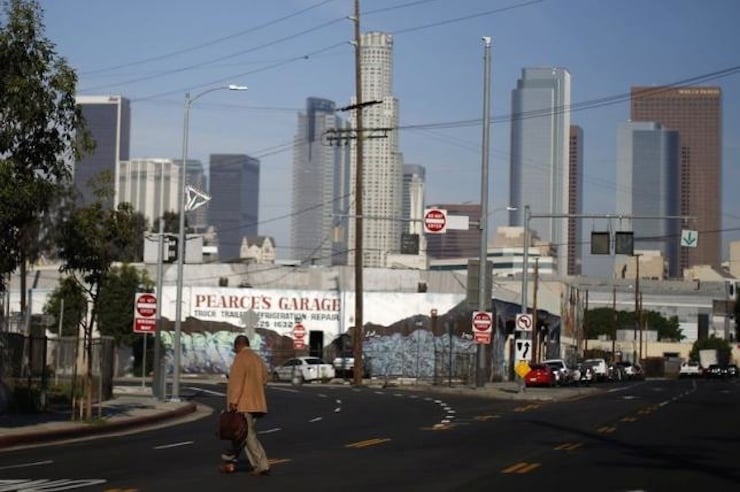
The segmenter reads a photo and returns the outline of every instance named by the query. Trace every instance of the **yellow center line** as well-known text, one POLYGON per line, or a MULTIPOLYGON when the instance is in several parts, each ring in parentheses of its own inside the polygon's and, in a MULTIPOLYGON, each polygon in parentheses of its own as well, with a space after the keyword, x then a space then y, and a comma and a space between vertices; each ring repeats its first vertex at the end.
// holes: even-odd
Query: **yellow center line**
POLYGON ((623 422, 633 422, 637 421, 637 418, 633 417, 625 417, 620 420, 623 422))
POLYGON ((597 432, 606 434, 607 433, 612 433, 616 431, 616 427, 605 426, 598 429, 597 428, 597 432))
POLYGON ((540 463, 535 463, 519 462, 504 469, 500 472, 506 474, 513 473, 517 473, 519 474, 526 473, 540 466, 540 463))
POLYGON ((555 447, 554 450, 561 451, 561 450, 570 451, 574 450, 582 446, 584 444, 580 443, 564 443, 555 447))
POLYGON ((480 415, 482 416, 478 416, 474 417, 475 420, 480 421, 486 421, 499 418, 501 417, 498 415, 480 415))
POLYGON ((391 440, 388 438, 376 438, 352 443, 345 445, 346 448, 356 448, 354 449, 361 448, 381 444, 391 440))

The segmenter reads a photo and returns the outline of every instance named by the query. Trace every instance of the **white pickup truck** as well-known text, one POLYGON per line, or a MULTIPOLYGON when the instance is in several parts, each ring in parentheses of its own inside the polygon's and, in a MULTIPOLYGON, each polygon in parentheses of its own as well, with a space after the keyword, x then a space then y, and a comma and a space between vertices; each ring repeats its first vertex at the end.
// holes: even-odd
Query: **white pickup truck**
MULTIPOLYGON (((352 377, 354 373, 354 363, 355 361, 353 351, 348 351, 340 354, 333 360, 333 364, 337 377, 352 377)), ((370 377, 370 370, 368 361, 363 355, 363 377, 366 378, 370 377)))

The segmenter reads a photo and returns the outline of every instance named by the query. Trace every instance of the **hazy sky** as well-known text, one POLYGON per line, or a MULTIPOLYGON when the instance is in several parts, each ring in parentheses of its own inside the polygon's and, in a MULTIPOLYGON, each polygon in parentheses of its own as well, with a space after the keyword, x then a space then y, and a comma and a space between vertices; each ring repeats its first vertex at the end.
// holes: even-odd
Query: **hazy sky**
MULTIPOLYGON (((394 92, 400 101, 400 145, 406 162, 427 167, 427 203, 479 201, 480 188, 483 49, 480 36, 493 37, 492 66, 491 209, 504 208, 508 201, 511 92, 524 66, 561 66, 571 71, 573 104, 612 98, 610 104, 596 104, 572 114, 572 122, 584 128, 585 210, 589 213, 613 213, 615 197, 616 128, 629 117, 629 90, 632 85, 664 85, 705 76, 700 85, 718 85, 723 92, 723 224, 725 241, 740 238, 740 132, 740 0, 362 0, 362 29, 394 33, 394 92), (737 67, 712 79, 712 74, 737 67)), ((122 2, 91 0, 42 0, 48 36, 78 72, 80 94, 119 94, 132 100, 131 157, 177 157, 181 156, 184 94, 231 83, 249 85, 249 92, 214 92, 193 103, 190 120, 190 156, 207 162, 209 153, 246 153, 261 158, 260 234, 274 236, 283 255, 289 246, 291 149, 298 113, 309 96, 325 97, 347 105, 354 90, 353 24, 345 17, 352 14, 353 0, 129 0, 122 2)), ((604 273, 604 261, 585 255, 586 273, 604 273)), ((505 224, 505 212, 495 212, 490 226, 505 224)), ((604 227, 605 223, 587 222, 583 231, 604 227)))

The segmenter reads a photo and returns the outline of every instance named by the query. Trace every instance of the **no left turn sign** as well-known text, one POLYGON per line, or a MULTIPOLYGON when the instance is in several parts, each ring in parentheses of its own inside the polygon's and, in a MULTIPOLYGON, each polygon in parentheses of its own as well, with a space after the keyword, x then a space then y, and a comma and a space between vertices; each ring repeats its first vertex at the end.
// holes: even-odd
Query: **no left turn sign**
POLYGON ((530 314, 521 313, 516 315, 516 329, 522 331, 528 331, 532 329, 533 323, 533 316, 530 314))

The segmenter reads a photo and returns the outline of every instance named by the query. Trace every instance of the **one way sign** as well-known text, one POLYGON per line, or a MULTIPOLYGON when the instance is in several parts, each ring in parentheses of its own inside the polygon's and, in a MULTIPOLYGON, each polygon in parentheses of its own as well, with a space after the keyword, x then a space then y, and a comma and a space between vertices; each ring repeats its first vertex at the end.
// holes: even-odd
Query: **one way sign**
POLYGON ((531 361, 532 357, 531 352, 531 340, 527 339, 520 339, 515 341, 515 359, 518 361, 531 361))

